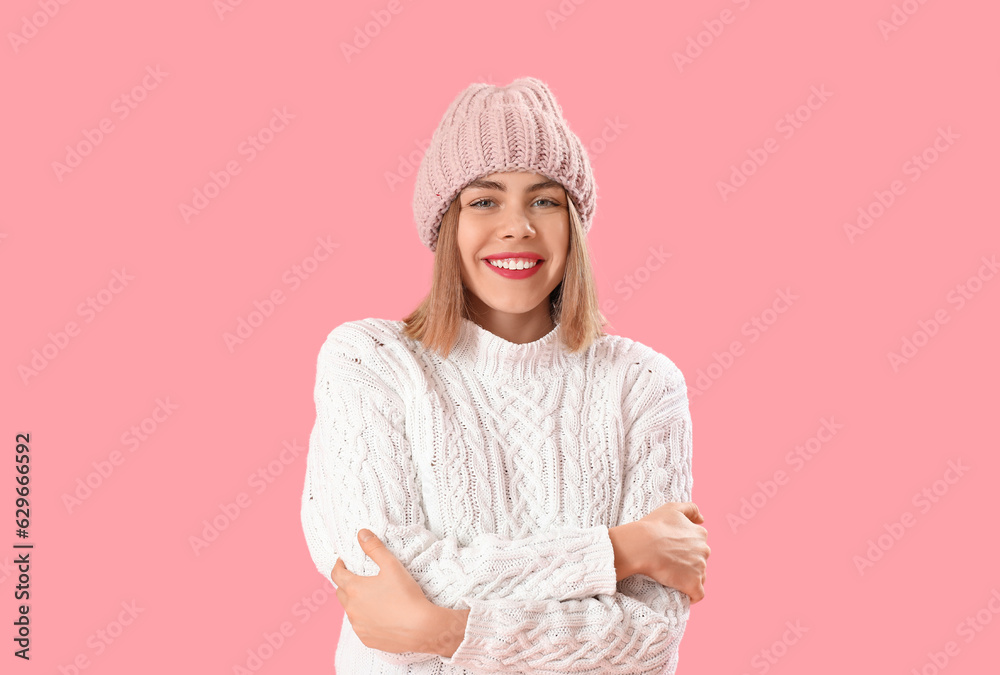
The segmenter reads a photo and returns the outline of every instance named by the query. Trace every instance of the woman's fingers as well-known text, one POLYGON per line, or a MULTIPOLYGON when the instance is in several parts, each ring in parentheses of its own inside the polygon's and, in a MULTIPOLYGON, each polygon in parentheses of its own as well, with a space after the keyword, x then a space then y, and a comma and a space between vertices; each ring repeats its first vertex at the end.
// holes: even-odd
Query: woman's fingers
POLYGON ((346 574, 350 574, 350 571, 346 567, 342 559, 338 558, 332 569, 330 576, 333 583, 339 588, 343 583, 346 574))
POLYGON ((680 502, 670 503, 670 506, 681 512, 691 521, 699 524, 705 521, 695 502, 680 502))

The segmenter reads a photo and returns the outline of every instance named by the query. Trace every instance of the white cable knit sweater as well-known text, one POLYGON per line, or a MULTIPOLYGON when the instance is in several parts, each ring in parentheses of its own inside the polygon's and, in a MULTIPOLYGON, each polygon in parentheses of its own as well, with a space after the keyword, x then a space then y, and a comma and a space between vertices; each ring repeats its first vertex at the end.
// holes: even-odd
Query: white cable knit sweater
POLYGON ((301 514, 306 541, 317 570, 328 579, 338 556, 354 574, 377 575, 379 567, 364 554, 357 539, 358 529, 370 528, 411 573, 431 602, 450 609, 470 609, 465 637, 452 657, 412 652, 396 654, 366 647, 345 619, 334 659, 339 675, 501 673, 674 674, 689 612, 689 596, 638 574, 617 582, 608 528, 638 520, 666 502, 691 500, 691 421, 684 377, 672 360, 641 343, 619 336, 603 336, 584 353, 570 354, 559 340, 559 325, 542 338, 526 344, 508 342, 467 319, 447 360, 402 335, 403 321, 369 318, 343 323, 331 332, 319 352, 315 393, 317 417, 310 439, 301 514))

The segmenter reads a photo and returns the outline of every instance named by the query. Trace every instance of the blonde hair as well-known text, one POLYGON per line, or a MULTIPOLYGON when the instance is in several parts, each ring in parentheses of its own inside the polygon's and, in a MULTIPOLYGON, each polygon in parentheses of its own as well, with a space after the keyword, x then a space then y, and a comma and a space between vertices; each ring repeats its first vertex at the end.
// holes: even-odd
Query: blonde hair
MULTIPOLYGON (((460 201, 457 196, 443 215, 436 247, 431 290, 418 307, 404 318, 403 334, 424 344, 427 348, 437 351, 443 358, 447 357, 458 336, 462 318, 469 318, 466 290, 461 277, 461 260, 457 241, 460 201)), ((600 311, 587 243, 576 206, 567 192, 569 219, 569 244, 563 279, 549 295, 550 314, 554 322, 561 324, 560 330, 564 346, 572 353, 589 348, 596 339, 605 335, 603 327, 607 321, 600 311)))

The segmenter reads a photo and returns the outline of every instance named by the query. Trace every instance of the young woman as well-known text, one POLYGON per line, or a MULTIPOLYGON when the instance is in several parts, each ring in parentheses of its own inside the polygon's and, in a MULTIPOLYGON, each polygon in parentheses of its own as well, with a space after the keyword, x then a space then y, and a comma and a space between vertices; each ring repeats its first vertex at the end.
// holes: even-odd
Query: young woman
POLYGON ((545 83, 527 76, 502 87, 474 83, 453 101, 435 133, 418 172, 413 206, 422 242, 435 254, 432 288, 420 306, 402 321, 372 318, 346 322, 332 330, 319 352, 315 393, 317 419, 310 440, 302 507, 302 526, 316 568, 333 582, 346 614, 334 662, 339 673, 674 673, 691 603, 702 600, 709 549, 702 516, 691 500, 691 422, 684 376, 670 359, 638 341, 604 333, 585 240, 595 208, 594 181, 586 153, 545 83))

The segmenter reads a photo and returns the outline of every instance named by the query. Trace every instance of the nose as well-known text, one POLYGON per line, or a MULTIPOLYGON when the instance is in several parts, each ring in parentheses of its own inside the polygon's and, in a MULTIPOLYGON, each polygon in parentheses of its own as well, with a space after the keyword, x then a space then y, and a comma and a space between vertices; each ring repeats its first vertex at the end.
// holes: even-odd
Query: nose
POLYGON ((498 229, 498 235, 502 238, 522 238, 535 235, 535 230, 524 208, 515 204, 508 204, 508 209, 498 229))

